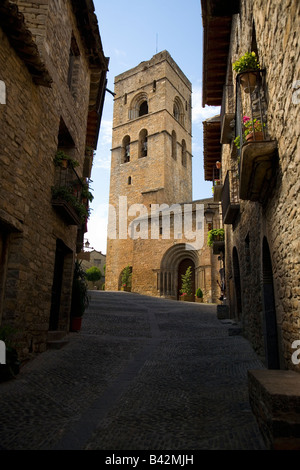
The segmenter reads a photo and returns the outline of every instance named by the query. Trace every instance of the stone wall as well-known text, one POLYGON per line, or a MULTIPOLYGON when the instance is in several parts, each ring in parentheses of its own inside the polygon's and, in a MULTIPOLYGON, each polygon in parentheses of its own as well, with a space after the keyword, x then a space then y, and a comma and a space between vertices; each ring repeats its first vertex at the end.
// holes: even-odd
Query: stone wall
MULTIPOLYGON (((277 141, 278 159, 273 161, 274 175, 265 203, 240 200, 240 215, 234 225, 226 226, 226 272, 229 300, 232 314, 236 315, 235 289, 232 287, 234 275, 233 260, 233 248, 236 248, 239 261, 242 297, 241 321, 246 335, 252 342, 258 353, 264 356, 265 352, 264 322, 265 318, 263 295, 264 244, 268 244, 271 257, 280 362, 281 367, 299 370, 299 366, 292 363, 292 341, 300 339, 300 300, 299 293, 300 277, 299 262, 300 245, 297 229, 300 223, 299 200, 299 158, 300 154, 299 101, 295 99, 295 86, 300 77, 300 47, 297 38, 300 24, 299 19, 299 2, 293 0, 281 2, 255 0, 242 2, 240 14, 234 16, 229 57, 229 65, 251 48, 254 40, 253 29, 253 21, 255 26, 257 49, 261 67, 266 68, 266 91, 268 100, 267 121, 270 138, 277 141)), ((224 177, 231 164, 229 145, 223 145, 222 158, 224 177)))
POLYGON ((36 85, 21 57, 11 45, 7 36, 0 29, 0 79, 6 83, 7 96, 6 105, 1 105, 0 112, 1 127, 0 146, 0 223, 2 254, 0 278, 1 299, 0 304, 0 323, 13 325, 17 332, 17 344, 21 360, 33 353, 45 350, 49 325, 56 247, 57 239, 64 245, 64 267, 58 328, 67 332, 69 328, 71 289, 76 249, 77 227, 69 224, 51 206, 51 188, 55 183, 55 168, 53 159, 60 143, 59 136, 63 128, 73 140, 72 156, 79 162, 77 173, 81 177, 83 168, 89 99, 90 70, 70 2, 50 2, 42 1, 17 2, 25 17, 25 24, 38 44, 38 50, 53 80, 52 86, 48 88, 36 85), (68 67, 72 31, 77 40, 79 63, 76 88, 78 92, 75 96, 68 84, 68 67))

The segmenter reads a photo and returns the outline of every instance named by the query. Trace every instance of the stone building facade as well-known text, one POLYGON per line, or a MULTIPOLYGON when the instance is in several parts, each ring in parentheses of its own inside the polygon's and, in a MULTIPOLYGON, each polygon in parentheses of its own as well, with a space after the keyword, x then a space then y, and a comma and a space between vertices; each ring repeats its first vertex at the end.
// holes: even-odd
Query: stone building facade
POLYGON ((53 189, 77 182, 76 201, 80 204, 83 181, 88 182, 91 175, 93 151, 96 147, 104 97, 108 59, 104 56, 97 22, 92 1, 50 1, 46 0, 16 1, 3 0, 0 7, 0 78, 4 91, 0 107, 1 132, 0 139, 0 255, 1 259, 0 282, 0 326, 12 325, 16 332, 15 341, 21 360, 46 349, 49 330, 59 330, 65 333, 69 331, 72 279, 76 253, 81 250, 87 220, 80 217, 78 206, 74 206, 64 199, 55 199, 53 189), (79 165, 66 170, 54 164, 54 158, 58 150, 63 151, 79 165))
MULTIPOLYGON (((201 0, 204 33, 203 92, 203 105, 221 106, 221 113, 214 123, 214 134, 210 133, 209 141, 215 152, 204 156, 207 172, 206 179, 214 181, 213 173, 218 159, 222 166, 220 173, 222 191, 219 196, 225 233, 225 267, 227 303, 230 317, 240 322, 244 333, 264 362, 267 369, 275 369, 279 373, 262 374, 263 378, 257 379, 255 396, 260 393, 260 404, 256 402, 261 421, 263 397, 282 393, 282 384, 288 379, 289 385, 282 394, 282 402, 298 393, 292 375, 281 374, 286 369, 300 373, 299 357, 300 323, 300 243, 297 231, 300 223, 300 182, 300 126, 299 122, 300 54, 299 34, 300 22, 300 3, 295 0, 276 1, 247 0, 223 2, 201 0), (247 52, 255 53, 260 66, 259 71, 255 70, 255 84, 243 89, 242 74, 233 70, 233 64, 247 52), (245 134, 247 127, 255 118, 262 123, 262 136, 251 141, 245 134), (235 144, 235 138, 240 136, 240 149, 235 144)), ((271 410, 264 428, 271 430, 274 417, 271 410)), ((277 406, 270 400, 265 409, 274 410, 277 406)), ((282 407, 280 420, 284 421, 284 411, 282 407)), ((283 441, 279 441, 277 448, 284 447, 283 441)), ((294 417, 291 413, 291 423, 294 417)))
MULTIPOLYGON (((110 207, 107 253, 106 290, 117 290, 121 288, 121 274, 126 265, 132 269, 131 290, 143 294, 178 299, 182 275, 190 264, 193 268, 194 290, 199 287, 204 291, 205 301, 215 301, 220 294, 217 282, 218 274, 218 262, 205 242, 196 247, 192 235, 187 234, 182 223, 187 212, 191 217, 191 230, 207 235, 207 228, 203 214, 212 200, 192 201, 191 106, 191 84, 167 51, 163 51, 132 69, 123 73, 115 78, 115 91, 111 164, 110 207)), ((214 216, 218 221, 218 212, 214 216)))

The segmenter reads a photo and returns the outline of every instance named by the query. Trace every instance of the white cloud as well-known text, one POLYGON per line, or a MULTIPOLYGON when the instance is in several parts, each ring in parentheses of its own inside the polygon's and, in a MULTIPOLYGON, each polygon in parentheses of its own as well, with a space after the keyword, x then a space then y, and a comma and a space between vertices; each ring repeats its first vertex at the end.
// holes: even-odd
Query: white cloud
POLYGON ((193 89, 192 102, 192 121, 194 125, 197 125, 202 123, 203 121, 220 113, 220 107, 210 106, 205 106, 203 109, 202 104, 202 88, 200 87, 196 87, 193 89))
POLYGON ((102 203, 97 206, 91 211, 91 215, 88 222, 88 231, 85 235, 85 239, 89 239, 90 247, 92 247, 98 251, 100 251, 104 254, 106 254, 107 234, 108 210, 109 204, 102 203))

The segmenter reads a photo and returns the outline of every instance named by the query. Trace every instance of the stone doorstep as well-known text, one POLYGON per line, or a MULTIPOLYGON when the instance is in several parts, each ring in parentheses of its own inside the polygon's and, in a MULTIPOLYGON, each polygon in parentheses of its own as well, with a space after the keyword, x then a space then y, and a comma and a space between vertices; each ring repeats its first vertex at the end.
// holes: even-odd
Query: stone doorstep
POLYGON ((258 423, 260 430, 268 448, 276 450, 300 450, 300 374, 296 372, 287 370, 250 370, 248 373, 248 384, 250 405, 258 423))
POLYGON ((68 343, 68 339, 67 334, 65 331, 60 331, 56 330, 54 331, 48 331, 47 340, 47 349, 59 349, 61 348, 68 343))

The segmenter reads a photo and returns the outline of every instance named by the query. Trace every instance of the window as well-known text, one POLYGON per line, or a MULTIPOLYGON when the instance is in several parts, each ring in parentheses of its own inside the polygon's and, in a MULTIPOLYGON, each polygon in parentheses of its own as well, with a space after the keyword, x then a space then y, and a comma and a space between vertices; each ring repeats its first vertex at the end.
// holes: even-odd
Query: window
POLYGON ((184 139, 182 141, 182 149, 181 151, 182 155, 181 156, 182 164, 185 168, 187 166, 186 147, 186 143, 184 139))
POLYGON ((126 163, 130 161, 130 138, 128 135, 123 138, 122 147, 122 156, 121 163, 126 163))
POLYGON ((77 87, 79 71, 80 61, 80 54, 79 49, 77 43, 73 34, 72 35, 69 56, 69 64, 67 82, 70 90, 74 98, 76 98, 77 92, 77 87))
POLYGON ((144 115, 148 114, 148 105, 147 101, 143 101, 140 106, 139 109, 139 117, 144 115))
POLYGON ((179 97, 176 97, 173 104, 173 114, 175 119, 182 125, 184 124, 184 112, 182 103, 179 97))
POLYGON ((135 96, 132 101, 130 106, 129 113, 129 119, 135 119, 137 118, 148 114, 148 97, 146 93, 142 92, 135 96))
POLYGON ((156 80, 154 80, 153 83, 153 92, 156 92, 156 88, 157 84, 156 85, 156 80))
POLYGON ((172 134, 172 157, 175 161, 177 158, 177 154, 176 150, 177 144, 177 138, 176 133, 173 129, 172 134))
POLYGON ((142 129, 140 132, 139 137, 139 158, 142 158, 147 156, 148 150, 148 133, 146 129, 142 129))
POLYGON ((132 179, 130 175, 128 178, 128 185, 131 185, 132 183, 132 179))

